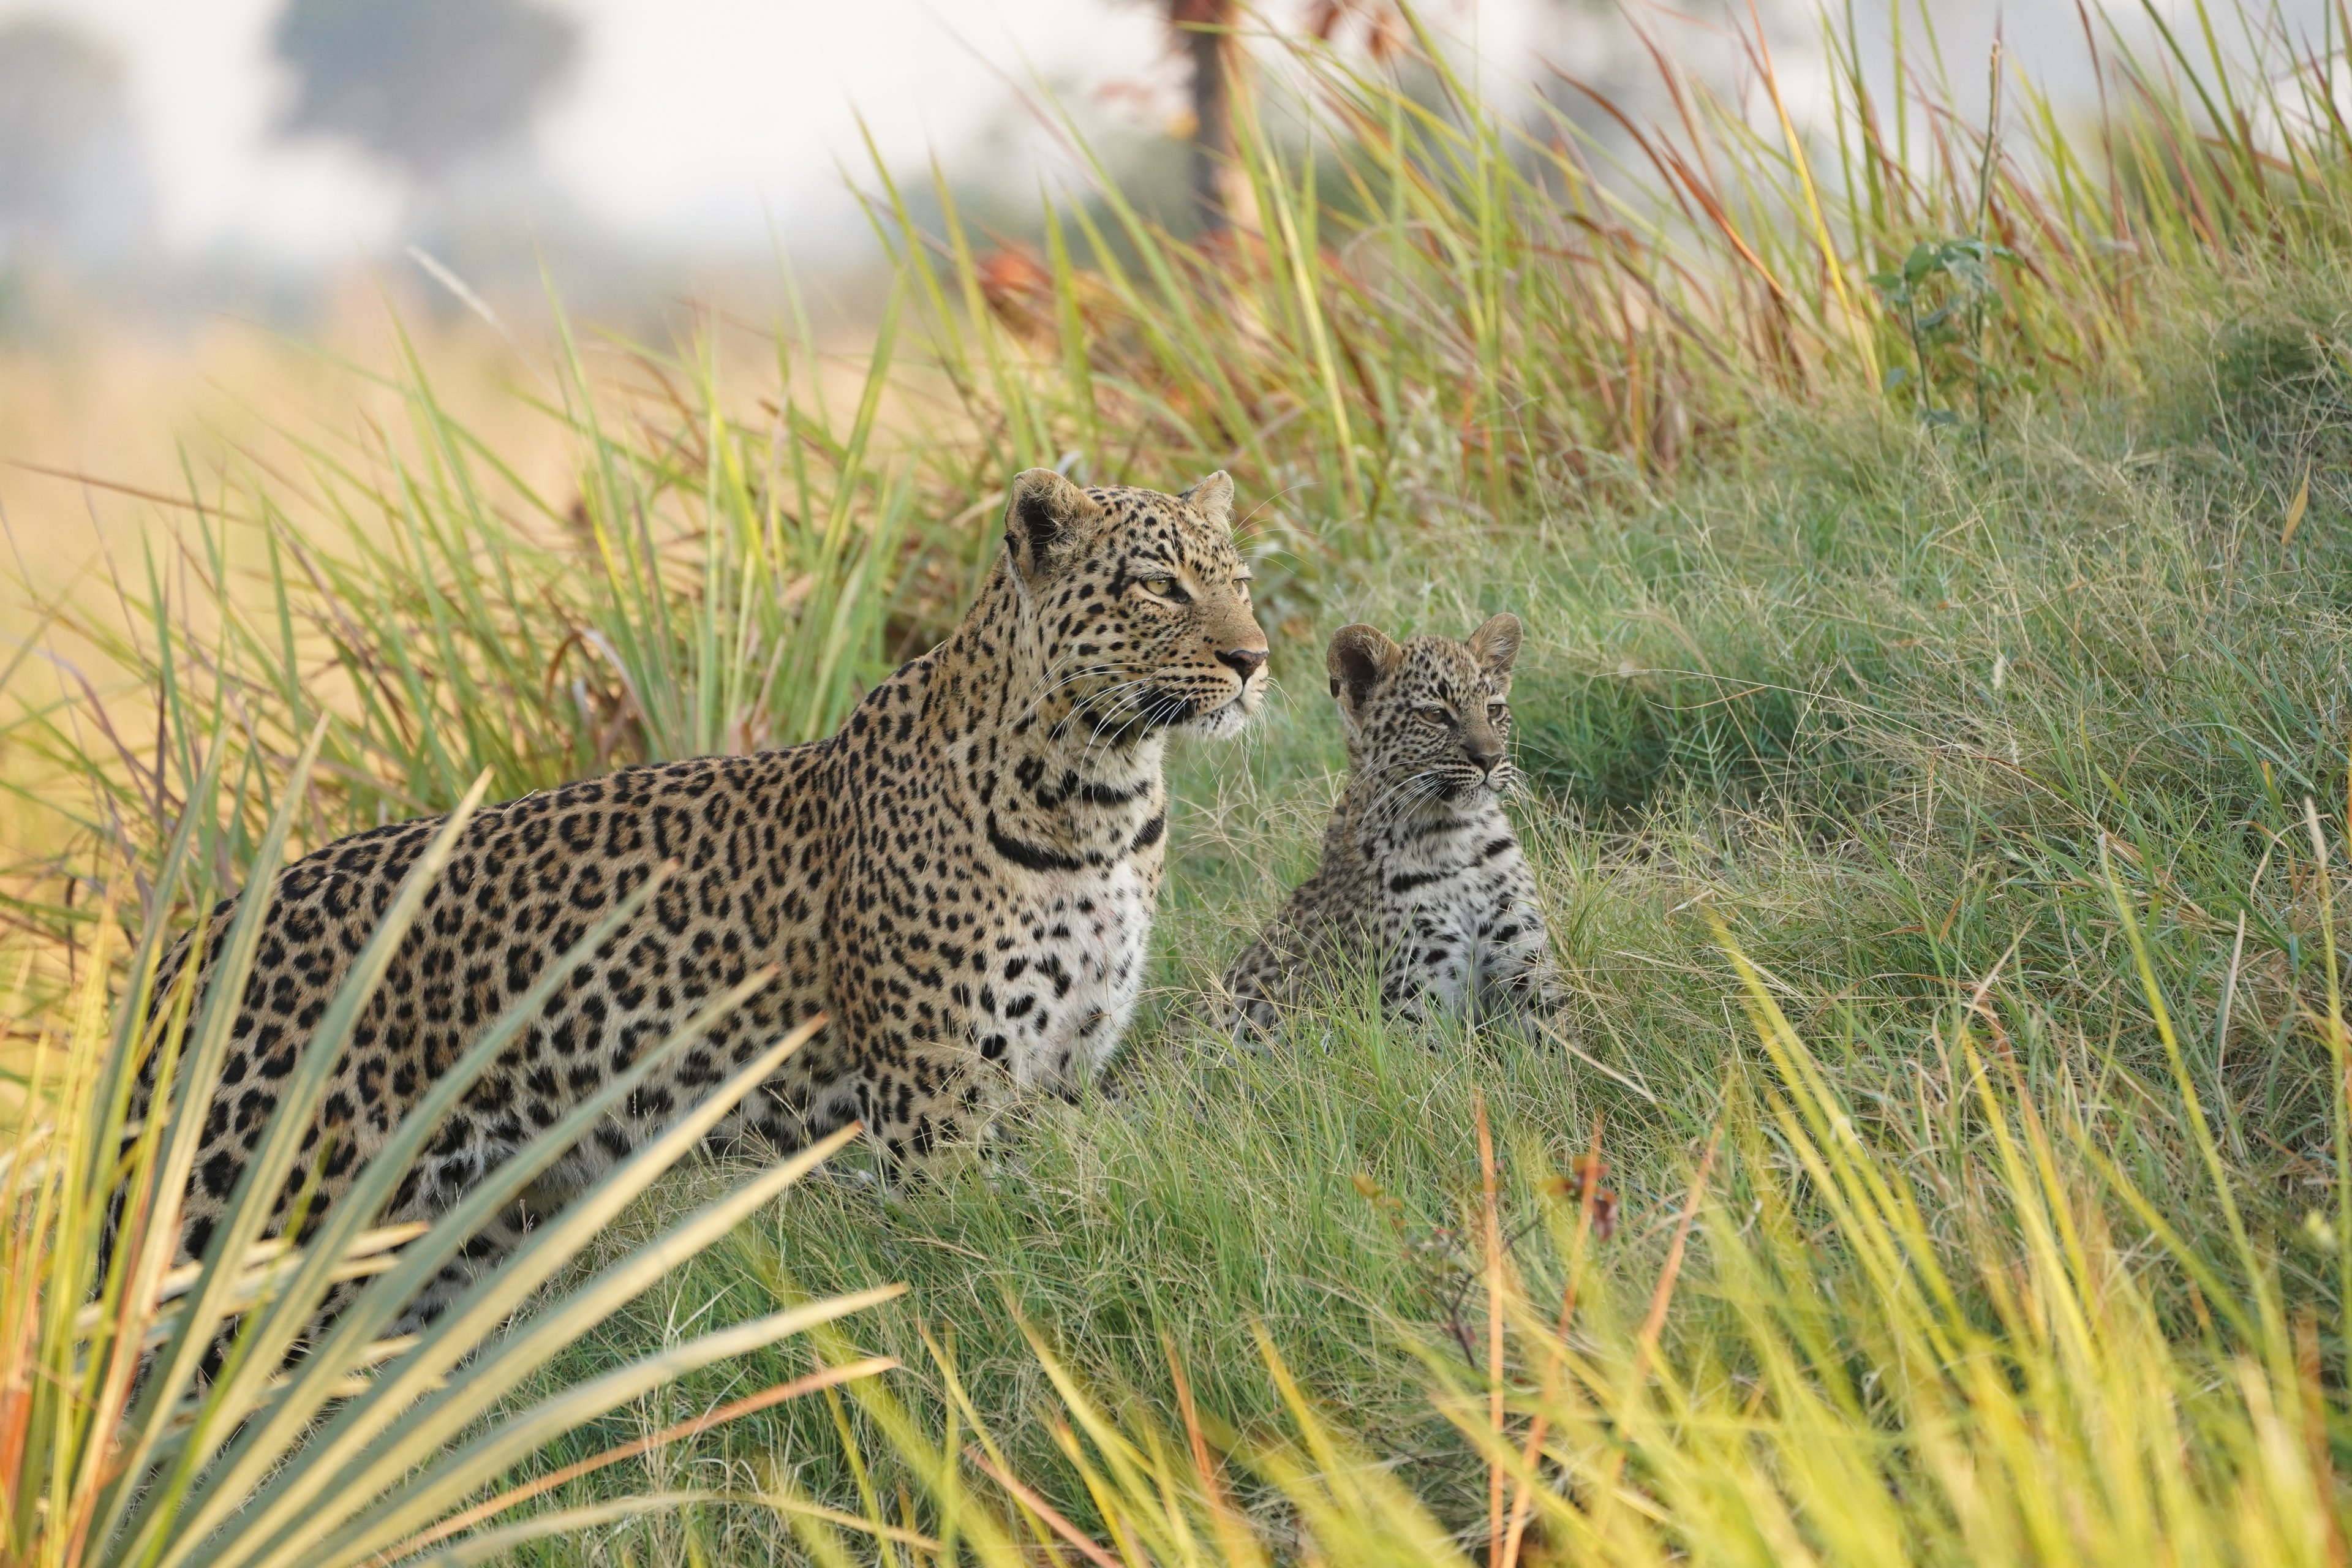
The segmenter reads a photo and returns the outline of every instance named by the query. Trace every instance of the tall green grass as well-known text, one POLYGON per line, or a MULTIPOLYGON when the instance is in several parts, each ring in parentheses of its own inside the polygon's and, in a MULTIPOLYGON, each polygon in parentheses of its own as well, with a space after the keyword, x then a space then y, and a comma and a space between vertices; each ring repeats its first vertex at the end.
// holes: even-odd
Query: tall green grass
MULTIPOLYGON (((443 1119, 573 969, 644 900, 633 896, 558 960, 543 982, 491 1026, 360 1169, 331 1215, 306 1215, 323 1148, 302 1167, 317 1109, 352 1031, 481 797, 478 779, 399 888, 302 1050, 200 1258, 181 1262, 182 1212, 269 905, 268 889, 319 747, 314 728, 255 857, 258 885, 223 931, 208 984, 191 962, 167 989, 157 981, 181 881, 202 888, 221 776, 208 766, 171 842, 119 995, 103 921, 74 1008, 31 1054, 0 1175, 0 1561, 28 1565, 357 1563, 410 1558, 456 1527, 497 1518, 522 1498, 480 1496, 518 1457, 677 1376, 890 1299, 893 1289, 809 1303, 637 1360, 533 1403, 506 1397, 613 1310, 789 1187, 845 1139, 836 1138, 739 1184, 652 1243, 517 1318, 613 1215, 637 1197, 814 1031, 805 1027, 764 1052, 701 1110, 616 1169, 416 1333, 386 1338, 406 1307, 496 1215, 662 1062, 750 993, 723 998, 429 1224, 375 1225, 443 1119), (331 1292, 366 1280, 331 1321, 319 1315, 331 1292), (281 1192, 299 1192, 284 1233, 272 1228, 281 1192)), ((475 1533, 457 1559, 689 1500, 655 1493, 605 1500, 575 1516, 542 1515, 475 1533)), ((785 1398, 879 1370, 872 1363, 769 1392, 785 1398)))
POLYGON ((1729 100, 1685 59, 1700 32, 1644 33, 1667 116, 1646 124, 1572 79, 1551 98, 1485 98, 1416 22, 1418 66, 1401 73, 1276 35, 1296 91, 1287 114, 1243 113, 1235 142, 1262 222, 1229 242, 1180 246, 1125 199, 1103 167, 1087 202, 1047 209, 1041 251, 1025 266, 983 258, 943 186, 940 230, 919 233, 899 188, 885 180, 877 216, 995 468, 1062 458, 1106 478, 1221 464, 1276 504, 1315 565, 1378 552, 1398 529, 1573 504, 1594 483, 1658 473, 1719 450, 1779 395, 1879 395, 1929 419, 1972 422, 2128 354, 2172 279, 2323 253, 2344 237, 2346 126, 2328 96, 2328 68, 2351 31, 2338 12, 2311 38, 2261 8, 2170 26, 2153 9, 2154 56, 2116 21, 2086 23, 2104 86, 2095 119, 2051 102, 2012 59, 1948 63, 1898 3, 1893 58, 1868 60, 1851 6, 1824 16, 1821 62, 1832 88, 1826 125, 1799 135, 1761 34, 1737 37, 1755 103, 1729 100), (1947 67, 1989 74, 1995 122, 1973 125, 1956 112, 1947 67), (1599 138, 1559 105, 1573 98, 1618 132, 1599 138))
MULTIPOLYGON (((290 833, 310 840, 454 801, 483 769, 502 795, 640 758, 785 742, 825 731, 888 662, 940 633, 987 562, 1003 476, 1042 461, 1097 480, 1169 485, 1224 466, 1253 497, 1280 674, 1310 668, 1339 620, 1456 631, 1507 606, 1531 626, 1516 699, 1532 791, 1517 808, 1576 1002, 1573 1046, 1547 1051, 1508 1032, 1395 1032, 1345 985, 1267 1057, 1235 1058, 1191 1005, 1314 847, 1341 752, 1316 681, 1297 678, 1250 748, 1181 754, 1153 997, 1102 1095, 1031 1112, 1013 1163, 890 1198, 840 1184, 762 1211, 538 1373, 547 1397, 713 1330, 905 1280, 909 1305, 682 1377, 524 1460, 503 1481, 560 1521, 677 1487, 698 1506, 532 1551, 626 1562, 2335 1562, 2342 1555, 2351 1227, 2336 914, 2346 870, 2351 142, 2326 89, 2351 29, 2338 11, 2311 40, 2197 6, 2143 58, 2102 30, 2100 111, 2072 117, 1996 58, 1997 131, 1956 115, 1931 47, 1868 62, 1850 21, 1823 28, 1832 116, 1800 138, 1761 39, 1744 42, 1759 97, 1732 102, 1655 39, 1665 119, 1595 138, 1555 105, 1486 100, 1433 48, 1401 76, 1282 38, 1297 101, 1245 113, 1235 139, 1260 223, 1198 246, 1154 227, 1110 181, 1045 215, 1034 255, 996 247, 963 224, 943 180, 929 228, 887 178, 873 200, 896 283, 856 405, 825 403, 804 327, 779 329, 767 404, 741 408, 715 339, 635 356, 624 379, 562 331, 535 395, 578 450, 576 494, 535 495, 448 415, 412 360, 395 383, 411 422, 360 450, 311 447, 304 474, 207 473, 115 599, 52 606, 111 666, 62 700, 12 678, 11 784, 60 812, 12 886, 36 1008, 100 950, 91 879, 120 863, 150 878, 150 925, 186 910, 154 858, 206 775, 236 780, 203 831, 219 884, 247 875, 313 722, 328 728, 290 833), (751 1409, 744 1386, 793 1387, 881 1355, 904 1370, 815 1400, 751 1409)), ((586 1247, 617 1261, 742 1173, 719 1162, 675 1175, 586 1247)))
POLYGON ((2235 58, 2201 6, 2194 37, 2157 26, 2163 52, 2140 59, 2114 27, 2090 38, 2108 88, 2096 121, 2069 120, 2006 60, 1991 61, 1998 129, 1972 128, 1954 112, 1933 54, 1874 62, 1906 90, 1881 103, 1853 22, 1824 25, 1832 101, 1825 129, 1797 138, 1761 37, 1740 40, 1773 113, 1759 117, 1718 96, 1665 38, 1652 40, 1669 117, 1601 141, 1545 99, 1483 100, 1426 35, 1416 68, 1373 69, 1316 42, 1288 42, 1289 113, 1244 109, 1235 142, 1262 224, 1198 246, 1178 242, 1124 200, 1106 168, 1087 200, 1045 209, 1043 251, 1031 265, 968 231, 943 177, 930 231, 885 172, 872 210, 896 277, 854 407, 828 405, 804 317, 780 323, 757 410, 736 412, 716 333, 665 353, 616 343, 592 356, 559 313, 551 358, 525 391, 578 450, 576 491, 540 495, 450 416, 404 341, 392 382, 408 423, 345 445, 304 439, 297 474, 237 461, 191 480, 184 521, 99 597, 45 606, 99 654, 98 679, 30 708, 9 733, 54 805, 60 773, 97 797, 55 836, 77 855, 152 856, 215 711, 265 776, 280 776, 311 716, 329 711, 321 830, 431 809, 486 766, 503 795, 634 760, 793 742, 827 732, 869 680, 950 625, 987 558, 1003 476, 1045 462, 1093 480, 1159 483, 1223 466, 1262 500, 1252 520, 1276 616, 1307 615, 1403 538, 1642 500, 1694 456, 1724 457, 1777 407, 1883 398, 1892 411, 1977 427, 2046 395, 2111 384, 2185 279, 2245 278, 2331 255, 2346 231, 2343 126, 2326 90, 2342 18, 2308 40, 2255 16, 2235 58))
MULTIPOLYGON (((665 1320, 903 1279, 919 1317, 881 1320, 857 1343, 908 1363, 893 1386, 919 1424, 987 1426, 1003 1468, 1117 1557, 1107 1510, 1143 1504, 1071 1468, 1057 1432, 1063 1405, 1023 1326, 1140 1443, 1155 1429, 1184 1468, 1179 1374, 1213 1436, 1222 1486, 1278 1556, 1305 1506, 1251 1456, 1306 1440, 1282 1377, 1319 1421, 1470 1549, 1486 1538, 1487 1457, 1428 1396, 1432 1356, 1477 1395, 1486 1361, 1476 1102, 1494 1131, 1510 1270, 1549 1315, 1566 1286, 1559 1178, 1601 1131, 1620 1224, 1583 1253, 1617 1307, 1571 1344, 1625 1375, 1708 1142, 1719 1147, 1649 1365, 1701 1384, 1650 1392, 1700 1403, 1643 1439, 1656 1465, 1790 1509, 1780 1445, 1826 1444, 1898 1497, 1904 1562, 2002 1560, 1944 1511, 1961 1501, 1917 1478, 1886 1398, 1879 1343, 1921 1334, 2042 1380, 2025 1425, 2086 1421, 2046 1337, 2011 1343, 2034 1204, 2102 1232, 2098 1304, 2142 1294, 2164 1354, 2095 1371, 2200 1392, 2178 1481, 2200 1531, 2253 1527, 2231 1490, 2253 1427, 2202 1401, 2280 1349, 2265 1296, 2322 1395, 2294 1395, 2335 1442, 2344 1373, 2327 909, 2346 889, 2341 493, 2306 502, 2289 552, 2268 456, 2142 446, 2141 431, 2218 417, 2225 405, 2184 373, 2214 337, 2187 305, 2134 375, 2161 394, 2011 426, 1989 449, 1874 413, 1790 419, 1726 469, 1614 524, 1407 552, 1360 586, 1346 611, 1402 631, 1463 628, 1506 605, 1531 626, 1517 701, 1524 724, 1585 725, 1590 704, 1642 713, 1640 731, 1579 730, 1579 766, 1655 769, 1630 801, 1576 809, 1570 779, 1518 810, 1576 1002, 1577 1056, 1533 1048, 1507 1031, 1423 1039, 1381 1026, 1348 988, 1269 1058, 1237 1058, 1186 1016, 1245 932, 1311 860, 1340 746, 1320 694, 1297 700, 1246 763, 1199 752, 1181 765, 1153 1012, 1106 1098, 1026 1126, 1017 1171, 888 1207, 835 1191, 760 1223, 634 1314, 616 1345, 659 1343, 665 1320), (1736 1246, 1809 1330, 1795 1369, 1865 1390, 1839 1438, 1786 1428, 1765 1326, 1724 1317, 1736 1246), (1908 1232, 1836 1209, 1771 1107, 1826 1094, 1862 1145, 1848 1178, 1901 1196, 1908 1232), (1871 1325, 1874 1247, 1944 1276, 1958 1315, 1871 1325), (1808 1045, 1802 1081, 1763 1047, 1712 912, 1808 1045), (2063 1196, 2018 1191, 1994 1121, 2051 1140, 2063 1196), (1741 737, 1759 676, 1803 694, 1763 768, 1741 737), (1874 627, 1887 657, 1853 687, 1834 632, 1874 627), (2303 801, 2331 824, 2315 849, 2303 801)), ((862 1492, 814 1410, 702 1450, 712 1476, 792 1455, 803 1485, 847 1508, 862 1492)), ((1507 1430, 1524 1445, 1546 1341, 1512 1318, 1507 1430)), ((758 1515, 704 1515, 702 1549, 740 1561, 781 1550, 758 1515)), ((876 1419, 860 1436, 879 1499, 929 1485, 876 1419)), ((2301 316, 2309 299, 2213 300, 2223 341, 2301 316)), ((2326 398, 2291 376, 2260 393, 2277 428, 2324 418, 2326 398)), ((2103 1524, 2076 1549, 2017 1547, 2015 1561, 2110 1561, 2137 1548, 2103 1524)), ((2045 1457, 2046 1492, 2072 1509, 2111 1481, 2045 1457)), ((1693 1550, 1681 1501, 1621 1550, 1693 1550)), ((713 1381, 644 1414, 655 1425, 726 1395, 713 1381)), ((1953 1442, 2023 1465, 1964 1410, 1953 1442)), ((1591 1454, 1546 1476, 1588 1505, 1591 1454)), ((2149 1342, 2103 1326, 2097 1345, 2138 1357, 2149 1342)), ((981 1468, 961 1480, 1018 1516, 981 1468)))
MULTIPOLYGON (((1172 1341, 1165 1345, 1168 1406, 1086 1375, 1034 1331, 1057 1451, 1022 1479, 978 1409, 967 1359, 927 1337, 949 1437, 938 1447, 877 1389, 864 1401, 932 1504, 932 1537, 896 1537, 897 1561, 1124 1564, 1759 1563, 2333 1563, 2341 1552, 2340 1394, 2328 1385, 2319 1323, 2251 1244, 2231 1265, 2209 1269, 2169 1227, 2168 1194, 2141 1188, 2114 1159, 2087 1104, 2034 1085, 2015 1026, 2043 1021, 1990 1003, 1997 976, 1939 1016, 1950 1050, 1937 1075, 1956 1148, 1922 1170, 1917 1146, 1878 1127, 1789 1021, 1769 977, 1727 941, 1752 1033, 1730 1068, 1718 1119, 1663 1215, 1664 1248, 1612 1246, 1616 1215, 1600 1136, 1560 1180, 1513 1182, 1475 1099, 1475 1183, 1461 1194, 1456 1335, 1400 1331, 1484 1485, 1450 1521, 1349 1434, 1354 1416, 1315 1398, 1269 1331, 1253 1347, 1280 1403, 1276 1419, 1244 1428, 1203 1413, 1172 1341), (1031 1484, 1049 1470, 1075 1501, 1065 1512, 1031 1484), (1973 1188, 1955 1217, 1948 1177, 1973 1188), (2155 1238, 2155 1264, 2121 1230, 2155 1238)), ((1355 1183, 1372 1205, 1403 1206, 1370 1176, 1355 1183)), ((2174 1106, 2196 1115, 2199 1099, 2184 1073, 2174 1106)), ((2145 1001, 2164 1006, 2144 963, 2145 1001)))

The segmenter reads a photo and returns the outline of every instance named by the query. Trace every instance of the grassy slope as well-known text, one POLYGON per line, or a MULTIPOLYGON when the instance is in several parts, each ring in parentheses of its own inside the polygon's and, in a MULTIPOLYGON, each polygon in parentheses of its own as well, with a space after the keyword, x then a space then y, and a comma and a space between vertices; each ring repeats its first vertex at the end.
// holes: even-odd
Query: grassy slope
MULTIPOLYGON (((2036 1096, 2074 1105, 2203 1251, 2221 1255, 2219 1210, 2183 1156, 2179 1106, 2098 867, 2098 834, 2112 833, 2251 1225, 2294 1300, 2334 1321, 2330 1269, 2294 1238, 2327 1163, 2325 1058, 2295 1012, 2319 1003, 2301 800, 2340 813, 2346 781, 2344 405, 2352 288, 2330 274, 2176 303, 2170 328, 2092 403, 2021 411, 1985 445, 1864 410, 1769 419, 1740 456, 1662 493, 1517 522, 1496 539, 1433 539, 1326 595, 1339 619, 1460 631, 1487 609, 1516 608, 1531 627, 1516 700, 1533 787, 1517 807, 1583 1006, 1581 1047, 1612 1073, 1502 1035, 1424 1041, 1370 1023, 1346 1000, 1264 1058, 1237 1058, 1182 1011, 1309 859, 1340 756, 1312 640, 1276 647, 1285 699, 1246 747, 1183 755, 1153 1008, 1104 1098, 1038 1115, 1013 1164, 887 1204, 852 1185, 803 1192, 615 1324, 611 1349, 641 1348, 695 1313, 753 1314, 790 1279, 810 1291, 908 1279, 912 1308, 860 1331, 923 1369, 922 1321, 951 1339, 974 1401, 1034 1476, 1055 1470, 1045 1379, 1006 1309, 1014 1306, 1089 1375, 1171 1410, 1166 1335, 1207 1407, 1248 1428, 1282 1419, 1252 1333, 1261 1322, 1311 1391, 1456 1521, 1483 1508, 1484 1467, 1431 1407, 1405 1338, 1442 1334, 1454 1240, 1477 1189, 1473 1096, 1490 1104, 1517 1220, 1536 1183, 1601 1127, 1626 1219, 1612 1247, 1636 1276, 1654 1272, 1698 1149, 1724 1116, 1753 1133, 1759 1055, 1704 912, 1724 916, 1874 1137, 1931 1194, 1929 1223, 1958 1243, 1985 1153, 1951 1050, 1955 1002, 1982 979, 2036 1096), (2290 544, 2280 533, 2306 463, 2312 495, 2290 544), (1368 1200, 1360 1173, 1403 1204, 1368 1200)), ((817 1492, 854 1500, 829 1416, 814 1405, 728 1429, 662 1471, 788 1457, 817 1492)), ((752 1515, 720 1522, 730 1557, 766 1555, 780 1527, 752 1515)), ((1681 1295, 1668 1333, 1704 1333, 1706 1284, 1681 1295)), ((719 1393, 711 1382, 678 1389, 665 1407, 689 1414, 719 1393)), ((900 1391, 927 1403, 937 1378, 909 1370, 900 1391)), ((1820 1239, 1824 1275, 1852 1267, 1820 1239)), ((1521 1266, 1547 1277, 1539 1237, 1521 1266)))
MULTIPOLYGON (((118 866, 147 867, 208 757, 239 802, 205 874, 235 883, 317 708, 334 710, 303 842, 448 803, 485 767, 499 796, 614 764, 824 733, 895 650, 937 633, 989 549, 993 487, 1036 460, 1152 484, 1229 466, 1296 557, 1265 573, 1286 704, 1247 746, 1184 756, 1154 1009, 1102 1099, 1037 1112, 1010 1163, 890 1204, 850 1184, 801 1193, 622 1315, 551 1384, 804 1291, 905 1279, 913 1304, 856 1331, 910 1363, 887 1382, 918 1410, 889 1441, 875 1391, 775 1411, 558 1494, 789 1477, 831 1501, 944 1528, 912 1449, 951 1425, 928 1327, 1029 1480, 1108 1541, 1162 1504, 1209 1529, 1214 1488, 1186 1469, 1088 1496, 1056 1425, 1067 1408, 1008 1306, 1160 1435, 1175 1426, 1165 1335, 1213 1415, 1297 1440, 1257 1329, 1349 1433, 1471 1537, 1500 1510, 1469 1434, 1503 1420, 1454 1345, 1452 1316, 1500 1340, 1514 1436, 1546 1426, 1543 1528, 1595 1562, 2309 1562, 2341 1561, 2352 1258, 2352 1104, 2329 1091, 2327 899, 2301 817, 2312 796, 2346 837, 2344 615, 2350 128, 2317 107, 2324 64, 2105 58, 2115 109, 2077 133, 2033 100, 1990 148, 1925 84, 1908 102, 1869 101, 1852 36, 1829 36, 1836 146, 1791 151, 1659 57, 1687 112, 1650 143, 1647 195, 1594 182, 1582 149, 1441 81, 1405 89, 1332 57, 1316 67, 1329 159, 1244 137, 1264 232, 1241 248, 1176 247, 1104 200, 1045 236, 1044 286, 991 284, 957 225, 905 247, 862 396, 828 399, 806 327, 774 342, 778 407, 751 408, 708 341, 610 384, 572 339, 550 369, 579 468, 536 493, 404 363, 397 429, 194 479, 203 509, 60 624, 91 648, 97 690, 19 682, 0 784, 26 803, 0 906, 31 955, 30 1012, 62 992, 118 866), (1182 1012, 1309 858, 1337 760, 1318 640, 1342 619, 1459 629, 1507 604, 1531 623, 1518 700, 1532 786, 1522 811, 1582 1003, 1579 1058, 1495 1038, 1401 1038, 1342 996, 1269 1057, 1235 1059, 1182 1012), (1496 1125, 1521 1293, 1475 1280, 1479 1100, 1496 1125), (1625 1223, 1590 1250, 1546 1178, 1600 1127, 1625 1223), (958 397, 929 442, 889 439, 892 399, 938 381, 958 397), (1745 996, 1712 920, 1721 919, 1819 1059, 1745 996), (1685 1193, 1703 1146, 1719 1153, 1685 1254, 1685 1193), (1570 1333, 1552 1330, 1564 1277, 1581 1292, 1570 1333), (1910 419, 1929 369, 1943 430, 1910 419)), ((1318 1451, 1304 1482, 1243 1444, 1234 1465, 1276 1542, 1297 1518, 1349 1568, 1461 1561, 1361 1497, 1312 1518, 1346 1466, 1318 1451)), ((801 1367, 751 1360, 546 1453, 548 1465, 801 1367)), ((787 1556, 776 1511, 741 1508, 694 1527, 724 1561, 787 1556)), ((740 1164, 676 1180, 607 1248, 748 1171, 740 1164)), ((665 1520, 620 1552, 691 1562, 697 1536, 665 1520)), ((1211 1559, 1153 1540, 1160 1568, 1211 1559)))

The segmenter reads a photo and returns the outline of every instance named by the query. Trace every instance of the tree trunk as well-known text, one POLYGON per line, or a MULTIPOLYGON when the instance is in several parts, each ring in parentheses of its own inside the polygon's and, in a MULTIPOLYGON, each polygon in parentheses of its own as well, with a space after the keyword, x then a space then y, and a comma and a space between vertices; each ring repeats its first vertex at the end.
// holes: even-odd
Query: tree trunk
POLYGON ((1194 124, 1192 158, 1192 184, 1203 234, 1216 234, 1231 226, 1232 216, 1227 193, 1233 151, 1231 39, 1227 31, 1235 20, 1236 0, 1170 0, 1170 15, 1191 65, 1190 86, 1194 124))

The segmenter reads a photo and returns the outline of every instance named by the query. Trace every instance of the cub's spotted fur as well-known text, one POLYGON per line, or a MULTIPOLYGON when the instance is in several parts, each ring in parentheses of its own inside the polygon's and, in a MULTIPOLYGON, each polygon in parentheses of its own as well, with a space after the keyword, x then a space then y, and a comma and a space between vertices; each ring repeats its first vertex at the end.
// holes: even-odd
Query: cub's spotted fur
POLYGON ((1465 642, 1418 635, 1400 646, 1369 625, 1342 627, 1328 650, 1332 689, 1347 729, 1348 784, 1326 832, 1321 865, 1229 970, 1230 1027, 1265 1032, 1298 1001, 1314 969, 1377 964, 1384 1010, 1417 1022, 1436 1011, 1557 1010, 1559 998, 1532 878, 1499 797, 1511 785, 1509 685, 1522 631, 1517 616, 1498 614, 1465 642))
MULTIPOLYGON (((1136 1001, 1164 855, 1163 750, 1171 731, 1232 735, 1262 700, 1267 648, 1230 532, 1232 483, 1218 472, 1179 497, 1128 488, 1083 490, 1048 469, 1013 481, 1002 558, 956 632, 876 688, 835 737, 780 752, 639 766, 483 810, 469 823, 360 1024, 304 1145, 305 1172, 328 1144, 305 1225, 315 1226, 426 1086, 606 910, 667 860, 679 869, 572 979, 451 1115, 385 1218, 426 1218, 710 998, 772 962, 779 979, 661 1069, 535 1189, 541 1203, 576 1191, 794 1025, 824 1011, 831 1024, 723 1123, 718 1137, 792 1148, 858 1119, 896 1166, 974 1136, 1010 1091, 1076 1089, 1114 1049, 1136 1001)), ((200 1256, 302 1045, 396 885, 435 834, 430 820, 383 827, 331 844, 282 871, 189 1192, 183 1246, 200 1256)), ((469 1268, 502 1254, 530 1216, 520 1207, 475 1247, 469 1268)), ((411 1315, 428 1318, 467 1277, 455 1265, 411 1315)), ((235 906, 225 903, 207 924, 208 963, 235 906)), ((171 959, 163 992, 190 952, 185 942, 171 959)))

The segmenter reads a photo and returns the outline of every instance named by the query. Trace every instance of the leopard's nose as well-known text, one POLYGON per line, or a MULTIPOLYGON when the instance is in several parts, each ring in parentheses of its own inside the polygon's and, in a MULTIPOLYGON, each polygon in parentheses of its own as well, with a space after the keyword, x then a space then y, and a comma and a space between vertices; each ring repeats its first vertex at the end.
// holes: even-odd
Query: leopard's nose
POLYGON ((1465 749, 1469 760, 1483 773, 1491 774, 1503 757, 1504 750, 1499 739, 1473 738, 1466 742, 1465 749))
POLYGON ((1223 664, 1234 670, 1244 685, 1267 662, 1268 651, 1262 648, 1237 648, 1219 652, 1216 657, 1223 664))

